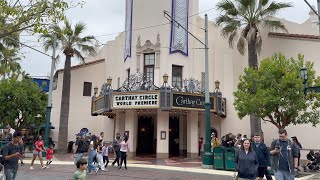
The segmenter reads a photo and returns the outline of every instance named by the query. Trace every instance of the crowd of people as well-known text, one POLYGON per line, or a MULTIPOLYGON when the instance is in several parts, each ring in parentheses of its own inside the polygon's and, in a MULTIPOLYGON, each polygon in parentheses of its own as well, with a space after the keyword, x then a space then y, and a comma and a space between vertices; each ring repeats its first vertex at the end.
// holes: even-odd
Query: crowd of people
POLYGON ((1 134, 1 139, 2 143, 6 143, 0 149, 1 156, 0 161, 0 165, 4 171, 4 175, 3 179, 10 180, 15 180, 19 166, 19 160, 22 166, 23 164, 24 166, 23 159, 25 155, 25 150, 27 146, 32 151, 33 157, 31 163, 30 169, 34 169, 33 166, 35 159, 38 157, 40 161, 43 170, 44 169, 49 168, 52 161, 54 149, 53 151, 53 144, 50 144, 48 148, 44 148, 44 142, 41 135, 36 136, 29 134, 29 130, 23 129, 20 131, 14 131, 14 133, 10 133, 11 128, 7 126, 3 131, 3 134, 1 134), (43 164, 42 153, 46 151, 46 157, 47 161, 46 165, 43 164))
MULTIPOLYGON (((253 133, 249 139, 246 135, 237 134, 239 135, 234 135, 230 133, 222 137, 220 142, 215 133, 212 133, 211 140, 212 151, 217 147, 221 146, 228 147, 234 147, 236 151, 235 156, 235 168, 237 172, 237 178, 240 180, 252 180, 257 178, 262 180, 265 175, 267 180, 273 180, 269 172, 271 168, 271 163, 275 178, 278 180, 293 180, 299 170, 301 153, 302 146, 297 137, 291 137, 291 141, 288 137, 286 129, 281 129, 278 131, 279 139, 274 139, 269 148, 264 142, 263 133, 253 133), (272 156, 272 161, 270 157, 270 156, 272 156)), ((317 156, 314 152, 308 154, 309 162, 301 167, 312 169, 319 168, 317 160, 320 161, 320 152, 317 156)), ((203 138, 199 138, 199 151, 203 143, 203 138)))
POLYGON ((124 166, 127 171, 127 154, 129 150, 128 138, 129 138, 127 134, 123 134, 122 138, 120 133, 117 133, 115 139, 111 142, 104 141, 104 134, 102 131, 99 136, 90 134, 80 134, 82 133, 77 134, 77 138, 75 143, 75 147, 73 151, 75 164, 78 170, 74 174, 72 179, 79 179, 87 174, 91 174, 98 173, 98 171, 106 171, 109 163, 109 152, 113 151, 116 156, 115 160, 111 164, 113 167, 116 163, 119 171, 124 166))

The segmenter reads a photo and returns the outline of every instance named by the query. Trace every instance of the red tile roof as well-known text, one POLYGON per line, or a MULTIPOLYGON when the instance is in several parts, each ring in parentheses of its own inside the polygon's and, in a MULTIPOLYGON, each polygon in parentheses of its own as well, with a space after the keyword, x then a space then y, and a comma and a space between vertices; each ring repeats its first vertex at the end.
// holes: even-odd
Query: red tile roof
POLYGON ((282 33, 269 32, 268 35, 268 36, 279 37, 294 39, 305 39, 318 40, 320 39, 319 36, 314 35, 298 34, 282 33))
MULTIPOLYGON (((92 65, 98 64, 103 62, 106 60, 104 59, 99 59, 101 60, 97 60, 90 62, 86 63, 77 65, 71 67, 71 71, 77 69, 92 65)), ((63 69, 60 69, 55 72, 57 73, 63 72, 63 69)))

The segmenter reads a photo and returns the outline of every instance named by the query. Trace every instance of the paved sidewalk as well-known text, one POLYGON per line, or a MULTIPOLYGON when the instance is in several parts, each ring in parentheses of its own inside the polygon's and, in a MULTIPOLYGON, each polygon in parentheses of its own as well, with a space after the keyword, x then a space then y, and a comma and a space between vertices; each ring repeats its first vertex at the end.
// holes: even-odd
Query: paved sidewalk
MULTIPOLYGON (((171 179, 169 180, 178 179, 187 179, 204 180, 208 179, 213 180, 231 180, 235 172, 210 169, 202 169, 200 159, 180 158, 175 158, 160 160, 145 157, 143 158, 135 158, 128 160, 128 170, 117 170, 117 167, 108 166, 108 172, 100 172, 97 174, 87 176, 89 180, 102 179, 117 179, 121 180, 142 179, 171 179)), ((31 159, 27 157, 24 161, 27 165, 21 166, 18 175, 18 180, 38 180, 42 179, 49 180, 58 180, 67 179, 72 176, 73 173, 76 169, 73 160, 73 154, 56 154, 53 160, 53 163, 50 169, 41 170, 38 159, 35 163, 35 170, 29 170, 31 159)), ((316 179, 320 180, 320 176, 311 175, 295 179, 298 180, 316 179)), ((111 158, 110 162, 114 161, 111 158)))
MULTIPOLYGON (((130 165, 128 165, 128 170, 121 169, 119 171, 117 167, 108 167, 108 172, 99 172, 96 174, 88 175, 86 179, 91 180, 105 179, 116 180, 131 180, 140 179, 163 180, 210 180, 230 180, 231 178, 230 176, 220 175, 216 175, 203 173, 183 171, 169 170, 154 168, 133 167, 130 165)), ((71 177, 73 173, 76 169, 74 165, 66 165, 54 164, 48 169, 41 170, 40 165, 34 165, 35 170, 30 170, 28 164, 24 165, 26 166, 21 166, 18 173, 17 180, 65 180, 71 177)))

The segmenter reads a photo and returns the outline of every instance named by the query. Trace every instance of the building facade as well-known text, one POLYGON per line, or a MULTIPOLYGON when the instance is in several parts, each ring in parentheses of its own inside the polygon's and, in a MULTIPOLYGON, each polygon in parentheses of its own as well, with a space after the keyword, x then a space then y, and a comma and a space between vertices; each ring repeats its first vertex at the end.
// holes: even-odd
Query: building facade
MULTIPOLYGON (((164 16, 164 10, 168 11, 174 17, 199 39, 204 41, 204 31, 197 27, 204 27, 204 19, 199 16, 198 0, 160 0, 137 1, 127 0, 126 13, 126 31, 122 33, 102 47, 96 56, 90 59, 88 64, 73 69, 71 75, 71 100, 69 120, 69 139, 74 140, 74 134, 84 127, 95 133, 105 132, 107 140, 112 140, 116 132, 129 134, 130 156, 136 156, 148 154, 154 154, 159 158, 166 158, 181 154, 190 157, 196 157, 198 153, 198 138, 205 137, 204 126, 204 109, 186 106, 180 106, 177 99, 180 95, 180 102, 188 103, 193 100, 201 102, 203 95, 205 63, 203 45, 175 25, 170 23, 164 16), (164 110, 161 105, 161 88, 164 84, 171 87, 170 108, 164 110), (91 91, 98 85, 98 93, 85 97, 81 96, 86 81, 92 82, 91 91), (100 109, 96 106, 91 108, 91 100, 98 100, 104 92, 107 92, 109 105, 100 104, 100 109), (168 74, 168 82, 164 83, 164 74, 168 74), (109 76, 112 81, 109 86, 106 82, 109 76), (91 116, 92 113, 99 116, 91 116)), ((223 98, 223 113, 217 111, 218 104, 216 94, 212 94, 212 104, 217 105, 212 107, 211 118, 211 128, 220 137, 228 133, 250 134, 249 116, 240 121, 233 106, 234 98, 233 93, 237 88, 239 77, 248 65, 247 55, 242 56, 235 49, 231 49, 226 40, 221 36, 220 29, 209 20, 209 92, 216 93, 215 81, 220 81, 219 91, 223 98)), ((286 57, 297 57, 298 52, 304 54, 307 60, 315 62, 315 69, 319 69, 319 61, 316 49, 320 48, 316 17, 311 11, 309 20, 302 24, 282 20, 288 29, 289 34, 270 32, 266 29, 262 29, 263 46, 259 61, 281 51, 286 57)), ((311 125, 300 125, 287 127, 290 136, 297 136, 305 149, 320 149, 320 145, 314 143, 309 137, 320 134, 319 128, 311 127, 311 125), (305 133, 301 133, 301 127, 305 133)), ((63 71, 58 71, 57 90, 53 91, 53 99, 52 122, 54 126, 59 127, 59 117, 62 79, 63 71)), ((272 124, 262 123, 266 143, 270 144, 273 138, 277 138, 277 130, 272 124)), ((53 131, 53 137, 57 139, 58 127, 53 131)))

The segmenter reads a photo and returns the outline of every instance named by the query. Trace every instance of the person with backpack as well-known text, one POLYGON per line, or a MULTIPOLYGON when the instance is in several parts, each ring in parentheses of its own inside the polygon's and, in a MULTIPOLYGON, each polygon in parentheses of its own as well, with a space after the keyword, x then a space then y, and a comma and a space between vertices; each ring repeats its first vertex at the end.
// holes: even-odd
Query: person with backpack
POLYGON ((85 153, 87 153, 88 149, 87 146, 88 146, 84 138, 79 134, 78 133, 78 137, 75 143, 74 156, 75 160, 74 161, 75 165, 80 159, 82 159, 85 153))
POLYGON ((3 148, 2 153, 3 158, 4 172, 6 179, 7 180, 14 180, 16 177, 19 165, 18 162, 20 158, 24 156, 24 154, 23 145, 19 143, 21 139, 21 132, 17 131, 13 133, 13 140, 3 148))
POLYGON ((274 140, 271 145, 271 149, 270 154, 273 155, 273 161, 272 165, 274 172, 274 174, 277 180, 293 180, 295 179, 295 175, 298 171, 298 161, 299 153, 298 148, 293 142, 288 139, 287 135, 287 131, 285 129, 281 129, 278 131, 279 137, 279 139, 274 140))

